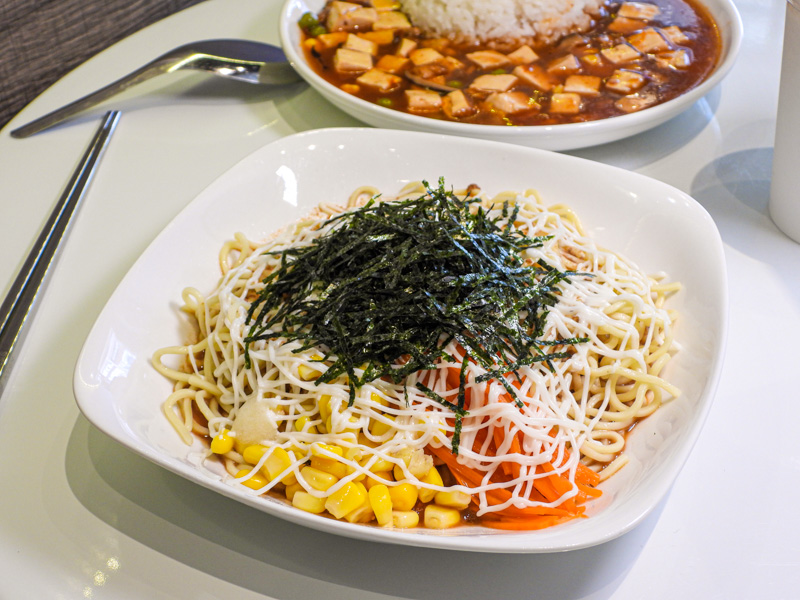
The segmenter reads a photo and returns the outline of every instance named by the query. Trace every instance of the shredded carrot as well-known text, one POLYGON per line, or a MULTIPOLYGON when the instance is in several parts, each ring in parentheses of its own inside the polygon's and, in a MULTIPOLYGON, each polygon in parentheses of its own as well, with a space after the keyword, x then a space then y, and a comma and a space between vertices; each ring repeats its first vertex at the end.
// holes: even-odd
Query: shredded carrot
MULTIPOLYGON (((526 499, 555 506, 535 506, 519 507, 512 503, 500 510, 491 511, 481 516, 481 522, 488 527, 511 530, 530 530, 546 528, 584 515, 584 503, 600 496, 602 492, 595 487, 600 481, 599 475, 580 462, 576 468, 573 482, 564 474, 559 474, 557 467, 564 466, 571 456, 565 449, 558 463, 544 463, 537 466, 532 488, 526 499)), ((485 454, 496 457, 498 448, 504 448, 505 454, 525 456, 523 432, 516 430, 508 431, 501 427, 484 427, 477 431, 472 450, 479 452, 490 435, 490 440, 485 454)), ((445 464, 457 482, 468 489, 485 485, 485 473, 462 464, 449 448, 429 446, 427 450, 445 464)), ((520 477, 522 467, 520 462, 512 459, 502 463, 490 479, 492 483, 510 482, 520 477)), ((482 493, 490 507, 509 503, 514 497, 510 487, 488 490, 482 493)), ((446 383, 450 390, 459 390, 461 373, 458 368, 450 367, 447 372, 446 383)), ((500 402, 518 402, 511 394, 505 393, 497 397, 500 402)), ((470 387, 465 390, 464 409, 470 410, 470 387)), ((521 383, 513 380, 512 385, 520 390, 521 383)), ((473 495, 473 505, 478 508, 478 499, 473 495)), ((550 435, 554 436, 556 432, 551 430, 550 435)), ((490 391, 487 385, 486 394, 490 391)))

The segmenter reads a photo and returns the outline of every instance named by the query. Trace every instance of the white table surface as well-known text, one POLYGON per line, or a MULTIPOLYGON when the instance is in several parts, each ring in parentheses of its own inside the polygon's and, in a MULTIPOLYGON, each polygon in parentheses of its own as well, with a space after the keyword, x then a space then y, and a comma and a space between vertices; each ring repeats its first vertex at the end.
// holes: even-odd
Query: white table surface
POLYGON ((781 234, 767 216, 784 12, 781 0, 737 0, 746 30, 739 62, 724 83, 686 113, 655 130, 621 142, 574 153, 584 157, 632 169, 674 185, 695 197, 714 217, 725 244, 731 299, 727 358, 716 400, 697 445, 668 496, 639 527, 618 539, 595 548, 554 555, 491 555, 397 547, 340 538, 292 525, 225 499, 145 461, 104 436, 81 416, 74 401, 70 380, 79 349, 101 307, 132 263, 170 218, 223 171, 263 144, 293 132, 322 127, 359 125, 301 83, 279 92, 240 86, 194 74, 179 74, 150 81, 79 120, 26 140, 10 139, 9 130, 99 86, 183 42, 210 37, 244 37, 277 43, 278 0, 210 0, 146 29, 87 62, 40 96, 0 133, 0 281, 7 288, 108 105, 123 110, 122 119, 29 327, 0 401, 0 599, 89 598, 307 599, 440 598, 634 599, 647 598, 800 598, 800 517, 795 506, 800 494, 800 394, 795 383, 800 364, 800 246, 781 234))

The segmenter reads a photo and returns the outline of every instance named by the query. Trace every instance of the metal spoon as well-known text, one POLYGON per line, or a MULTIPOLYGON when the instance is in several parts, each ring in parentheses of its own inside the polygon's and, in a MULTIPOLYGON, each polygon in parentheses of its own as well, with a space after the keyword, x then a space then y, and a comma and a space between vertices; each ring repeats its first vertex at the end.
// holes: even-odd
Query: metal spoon
POLYGON ((161 74, 187 69, 204 71, 220 76, 255 84, 281 85, 296 82, 300 78, 289 64, 282 50, 269 44, 247 40, 221 39, 194 42, 179 47, 162 55, 131 73, 96 91, 10 132, 12 137, 24 138, 48 128, 135 85, 161 74))

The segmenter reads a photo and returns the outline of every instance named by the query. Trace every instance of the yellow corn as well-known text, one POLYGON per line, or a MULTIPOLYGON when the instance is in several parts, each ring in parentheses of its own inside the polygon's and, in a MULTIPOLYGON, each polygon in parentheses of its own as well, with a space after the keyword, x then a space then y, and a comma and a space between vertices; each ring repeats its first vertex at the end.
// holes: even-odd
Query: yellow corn
POLYGON ((447 507, 439 506, 435 504, 431 504, 425 507, 424 518, 424 523, 425 527, 433 529, 444 529, 452 527, 460 523, 461 518, 461 514, 458 509, 447 507))
POLYGON ((309 465, 314 468, 329 473, 338 479, 342 478, 348 474, 347 465, 344 464, 335 460, 320 456, 312 456, 309 465))
POLYGON ((338 456, 344 456, 344 449, 340 446, 333 444, 324 444, 320 443, 318 444, 314 444, 311 448, 311 452, 312 456, 317 456, 325 458, 330 458, 330 454, 334 454, 338 456))
POLYGON ((406 477, 404 473, 403 469, 400 465, 396 465, 393 467, 393 471, 394 479, 397 481, 403 481, 406 477))
MULTIPOLYGON (((381 436, 390 431, 393 427, 391 423, 386 423, 382 421, 375 419, 371 419, 369 430, 374 436, 381 436)), ((393 422, 395 420, 393 416, 389 415, 384 415, 385 418, 393 422)))
MULTIPOLYGON (((298 366, 298 375, 302 380, 307 381, 311 381, 317 379, 321 375, 321 371, 309 366, 302 364, 298 366)), ((310 358, 313 360, 319 360, 323 357, 315 354, 310 358)))
POLYGON ((318 408, 322 421, 324 422, 328 420, 330 416, 331 412, 330 406, 331 396, 329 395, 321 395, 318 402, 318 408))
POLYGON ((416 527, 419 523, 419 515, 413 511, 404 511, 392 510, 392 523, 394 527, 401 528, 409 528, 416 527))
POLYGON ((298 483, 294 483, 296 484, 287 485, 285 489, 285 495, 287 499, 291 502, 296 492, 300 491, 304 491, 302 486, 298 483))
POLYGON ((352 511, 358 508, 367 501, 367 494, 365 490, 352 482, 348 482, 329 496, 324 505, 325 507, 335 518, 340 519, 352 511))
POLYGON ((434 499, 435 503, 441 506, 455 508, 461 510, 469 507, 471 496, 461 491, 444 491, 442 492, 436 492, 434 499))
POLYGON ((212 452, 216 454, 225 454, 229 452, 233 449, 234 443, 233 437, 229 435, 229 431, 223 428, 212 440, 210 446, 212 452))
POLYGON ((389 403, 387 399, 386 399, 380 395, 374 392, 370 394, 370 399, 374 402, 382 406, 388 406, 389 403))
MULTIPOLYGON (((280 447, 276 447, 270 455, 265 461, 264 468, 271 479, 274 479, 291 467, 292 462, 291 458, 286 450, 280 447)), ((289 484, 296 483, 296 478, 293 473, 289 472, 281 479, 281 483, 289 484)))
POLYGON ((302 416, 297 419, 294 424, 296 431, 300 432, 304 431, 308 433, 317 433, 316 427, 312 425, 308 425, 310 418, 307 416, 302 416))
MULTIPOLYGON (((444 485, 440 474, 436 468, 437 467, 432 467, 428 473, 421 479, 422 482, 433 485, 440 486, 444 485)), ((419 488, 419 498, 422 502, 427 503, 434 499, 436 494, 436 490, 425 488, 419 488)))
MULTIPOLYGON (((392 471, 395 465, 393 462, 381 458, 377 458, 373 463, 368 469, 374 473, 392 471)), ((369 458, 362 463, 362 465, 366 465, 369 460, 369 458)))
POLYGON ((296 491, 293 496, 292 503, 295 507, 308 512, 318 514, 324 512, 325 508, 325 498, 318 498, 304 491, 296 491))
POLYGON ((267 447, 259 444, 255 444, 246 447, 242 453, 244 460, 248 463, 254 465, 258 463, 261 459, 264 454, 268 449, 267 447))
POLYGON ((368 496, 371 507, 380 526, 385 526, 392 523, 392 501, 387 486, 382 484, 376 484, 369 488, 368 496))
MULTIPOLYGON (((268 480, 259 473, 254 473, 249 479, 239 482, 243 485, 255 490, 261 489, 268 484, 268 480)), ((237 472, 236 478, 241 478, 246 476, 252 472, 250 469, 242 469, 237 472)))
POLYGON ((376 518, 369 502, 367 502, 344 516, 346 520, 351 523, 367 523, 376 518))
POLYGON ((374 477, 367 477, 364 482, 365 486, 369 489, 376 485, 383 485, 378 479, 379 478, 386 481, 393 481, 392 473, 389 471, 385 471, 381 472, 373 473, 374 477))
POLYGON ((325 491, 339 481, 338 478, 331 474, 309 466, 301 468, 301 474, 308 484, 315 489, 322 491, 325 491))
POLYGON ((416 487, 409 483, 404 483, 389 488, 389 492, 394 509, 401 511, 410 511, 416 503, 418 498, 418 492, 416 487))

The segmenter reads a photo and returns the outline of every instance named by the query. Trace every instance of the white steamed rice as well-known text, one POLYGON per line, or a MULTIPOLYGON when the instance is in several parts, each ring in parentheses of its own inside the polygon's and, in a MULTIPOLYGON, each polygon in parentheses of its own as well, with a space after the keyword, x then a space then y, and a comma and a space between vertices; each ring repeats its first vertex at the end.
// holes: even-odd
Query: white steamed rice
POLYGON ((414 25, 427 32, 460 40, 488 41, 493 40, 528 40, 541 43, 552 42, 566 34, 586 30, 591 27, 593 16, 599 14, 605 0, 400 0, 403 10, 414 25))

